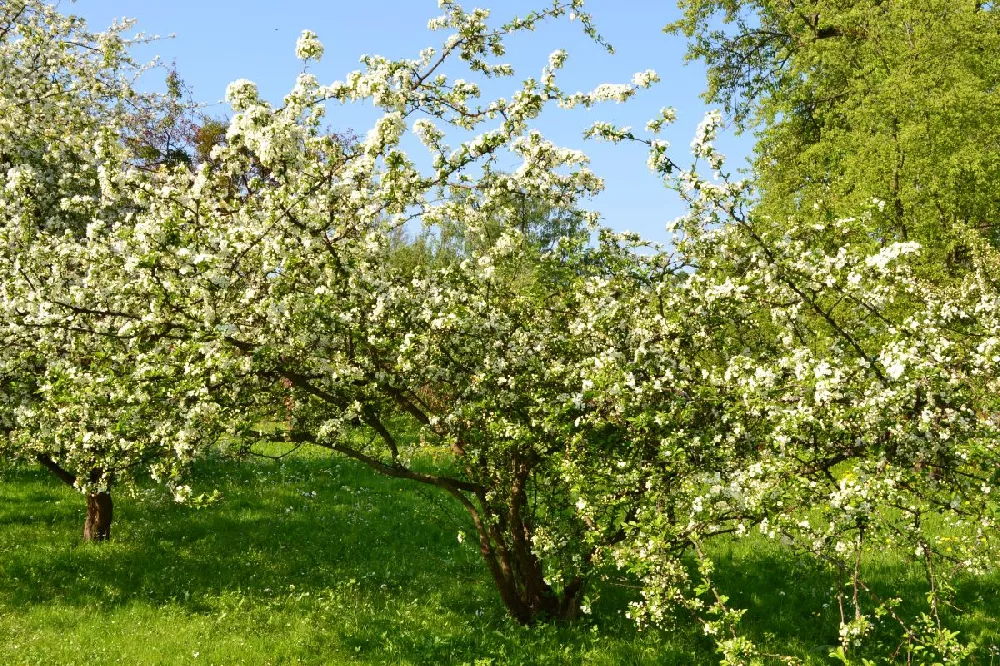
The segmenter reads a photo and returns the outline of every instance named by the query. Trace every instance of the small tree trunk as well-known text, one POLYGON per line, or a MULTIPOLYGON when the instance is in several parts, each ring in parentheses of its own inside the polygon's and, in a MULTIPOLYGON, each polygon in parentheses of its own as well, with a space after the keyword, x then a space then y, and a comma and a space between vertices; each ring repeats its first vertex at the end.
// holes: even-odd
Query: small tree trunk
MULTIPOLYGON (((83 536, 85 542, 102 542, 110 540, 113 511, 113 501, 109 492, 96 492, 87 494, 87 510, 83 536)), ((77 477, 62 467, 47 454, 37 454, 36 459, 45 467, 71 488, 76 488, 77 477)), ((95 469, 90 472, 90 481, 95 484, 102 476, 102 470, 95 469)))
POLYGON ((87 510, 83 537, 86 542, 101 542, 108 541, 111 536, 111 527, 113 515, 113 501, 109 492, 96 492, 87 494, 87 510))
POLYGON ((573 620, 577 615, 583 590, 583 580, 579 579, 572 581, 561 593, 557 593, 538 574, 515 571, 513 576, 507 578, 501 574, 496 555, 483 553, 493 576, 494 582, 506 607, 511 616, 522 625, 530 626, 542 621, 552 621, 563 622, 573 620))

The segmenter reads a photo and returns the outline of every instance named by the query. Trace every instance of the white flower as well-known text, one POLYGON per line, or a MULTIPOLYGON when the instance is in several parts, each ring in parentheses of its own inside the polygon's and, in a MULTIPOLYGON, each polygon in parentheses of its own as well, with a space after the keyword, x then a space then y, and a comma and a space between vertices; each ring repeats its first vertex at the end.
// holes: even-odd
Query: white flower
POLYGON ((564 64, 567 58, 567 51, 560 49, 550 53, 548 66, 550 70, 560 69, 564 64))
POLYGON ((632 84, 637 87, 642 88, 648 88, 655 83, 659 82, 660 78, 656 72, 650 68, 644 71, 635 73, 632 78, 632 84))
POLYGON ((247 79, 239 79, 232 82, 227 86, 225 98, 233 107, 236 111, 245 110, 260 100, 257 85, 253 82, 247 79))
POLYGON ((691 144, 692 151, 698 156, 703 156, 707 155, 722 123, 722 114, 717 110, 712 110, 707 113, 697 127, 694 139, 691 144))
POLYGON ((884 248, 877 254, 867 257, 865 261, 868 266, 879 269, 884 269, 894 260, 900 256, 918 252, 922 246, 918 243, 914 242, 906 242, 904 243, 895 243, 884 248))
POLYGON ((314 60, 318 62, 321 58, 324 52, 324 48, 317 35, 312 30, 303 30, 296 43, 296 57, 303 61, 308 60, 314 60))
POLYGON ((893 379, 899 379, 905 371, 905 366, 901 359, 895 357, 884 363, 886 374, 893 379))
POLYGON ((634 95, 634 89, 630 86, 626 84, 609 84, 605 83, 598 86, 589 94, 590 99, 594 102, 613 101, 617 103, 624 102, 634 95))

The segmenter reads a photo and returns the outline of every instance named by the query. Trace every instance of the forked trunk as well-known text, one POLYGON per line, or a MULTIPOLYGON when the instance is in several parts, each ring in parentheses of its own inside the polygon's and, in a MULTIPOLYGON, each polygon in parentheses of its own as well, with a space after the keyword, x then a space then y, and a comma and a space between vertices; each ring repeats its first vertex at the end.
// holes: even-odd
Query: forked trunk
POLYGON ((86 542, 101 542, 108 541, 111 536, 111 527, 113 515, 113 500, 109 492, 95 492, 87 494, 87 510, 83 537, 86 542))
POLYGON ((583 591, 583 580, 579 579, 571 581, 560 593, 553 589, 543 578, 540 570, 524 571, 508 559, 506 553, 498 553, 494 547, 490 553, 484 550, 483 555, 502 600, 512 617, 522 625, 530 625, 546 621, 569 621, 576 617, 583 591))
MULTIPOLYGON (((524 516, 528 503, 525 485, 531 468, 526 465, 519 467, 511 485, 509 504, 506 511, 494 511, 485 522, 476 510, 468 505, 479 536, 480 550, 502 599, 510 614, 521 624, 530 625, 542 621, 569 621, 577 614, 585 583, 582 577, 569 581, 561 591, 555 590, 545 579, 542 563, 532 548, 531 526, 524 516)), ((479 499, 484 508, 488 506, 484 496, 479 499)))

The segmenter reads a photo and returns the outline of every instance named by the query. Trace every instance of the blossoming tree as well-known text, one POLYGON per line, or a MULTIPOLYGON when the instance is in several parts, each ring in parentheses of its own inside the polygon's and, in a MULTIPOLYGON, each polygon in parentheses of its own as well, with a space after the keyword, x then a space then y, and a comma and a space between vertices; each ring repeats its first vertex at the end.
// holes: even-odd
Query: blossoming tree
MULTIPOLYGON (((509 97, 484 102, 478 84, 442 73, 456 59, 486 78, 510 76, 511 67, 498 62, 509 36, 568 15, 599 40, 580 0, 569 0, 495 27, 484 10, 465 11, 448 0, 430 27, 451 31, 441 48, 401 62, 370 55, 344 81, 324 85, 305 70, 279 107, 264 101, 251 81, 236 81, 226 92, 234 112, 225 139, 199 168, 136 169, 110 148, 92 153, 101 193, 81 217, 82 233, 36 223, 20 171, 7 176, 2 252, 5 333, 26 355, 3 357, 11 369, 28 359, 45 359, 41 380, 15 408, 14 445, 30 452, 45 438, 84 470, 147 470, 185 496, 177 469, 223 436, 258 441, 261 418, 289 410, 287 439, 336 451, 381 473, 436 487, 467 509, 484 561, 506 607, 519 622, 572 617, 595 567, 614 562, 642 579, 645 594, 632 610, 639 621, 662 621, 678 606, 692 610, 732 664, 761 657, 735 624, 741 614, 713 584, 708 539, 758 530, 840 573, 841 655, 850 659, 880 613, 900 621, 900 650, 931 646, 949 660, 965 654, 942 618, 947 568, 976 573, 995 565, 997 341, 1000 337, 994 252, 982 244, 964 283, 939 285, 918 277, 906 263, 920 248, 911 242, 881 246, 865 230, 865 217, 806 224, 754 215, 747 186, 727 181, 712 139, 721 119, 712 114, 698 131, 694 154, 719 175, 709 180, 672 162, 656 132, 673 117, 669 109, 649 124, 650 137, 599 122, 591 137, 649 144, 649 165, 689 199, 690 208, 669 251, 601 228, 580 202, 602 186, 582 153, 555 146, 531 127, 543 108, 625 100, 657 80, 652 72, 586 93, 565 93, 555 79, 567 56, 559 50, 509 97), (887 540, 921 558, 931 585, 927 614, 910 618, 866 587, 861 555, 887 540), (416 221, 429 230, 460 223, 466 241, 452 262, 402 262, 394 254, 399 228, 416 221), (347 145, 321 131, 325 103, 369 101, 384 112, 361 142, 347 145), (564 235, 543 246, 525 234, 520 218, 525 200, 587 220, 587 233, 564 235), (415 134, 429 154, 417 159, 402 149, 406 132, 415 134), (513 173, 497 168, 501 155, 521 160, 513 173), (948 531, 927 530, 928 518, 947 520, 948 531)), ((307 30, 296 46, 306 63, 323 56, 318 38, 307 30)), ((109 476, 106 472, 75 484, 90 490, 109 476)))
MULTIPOLYGON (((997 504, 994 493, 1000 461, 997 437, 998 252, 973 228, 955 229, 975 251, 959 283, 928 280, 916 242, 883 243, 870 231, 883 203, 875 200, 855 218, 828 218, 824 224, 766 218, 753 209, 750 185, 728 181, 722 156, 712 145, 721 120, 713 113, 702 123, 693 146, 697 160, 715 172, 711 179, 663 160, 661 143, 606 125, 599 134, 609 140, 640 140, 650 145, 650 164, 689 200, 690 213, 675 222, 675 261, 690 271, 680 284, 658 283, 656 298, 611 345, 620 361, 594 365, 595 405, 584 419, 616 410, 630 440, 656 440, 648 458, 623 463, 623 472, 645 472, 650 490, 614 557, 645 580, 644 598, 633 607, 636 619, 655 622, 668 618, 673 607, 684 606, 701 618, 728 663, 753 663, 766 655, 736 628, 743 611, 727 605, 727 595, 714 584, 705 542, 714 535, 758 533, 781 542, 800 557, 829 568, 836 582, 830 599, 840 610, 840 645, 834 653, 847 664, 887 656, 960 662, 970 655, 971 642, 959 639, 947 617, 958 579, 997 570, 997 504), (901 608, 916 601, 874 589, 869 580, 871 556, 887 548, 912 555, 926 573, 925 607, 909 614, 901 608), (700 563, 696 572, 682 558, 692 551, 700 563)), ((586 503, 600 506, 607 498, 595 497, 586 503)))
POLYGON ((72 298, 72 288, 87 285, 87 267, 50 258, 56 247, 112 242, 101 230, 107 225, 127 224, 138 209, 126 183, 126 172, 136 156, 124 148, 139 118, 153 118, 164 107, 161 96, 136 94, 131 83, 145 70, 129 59, 129 45, 144 38, 124 39, 123 34, 132 24, 120 23, 103 33, 90 33, 80 19, 62 15, 49 5, 31 0, 17 1, 0 6, 0 171, 4 185, 0 189, 5 279, 2 289, 4 346, 0 356, 0 378, 3 388, 0 418, 5 435, 3 450, 40 462, 61 480, 87 494, 86 540, 103 540, 109 538, 113 506, 109 488, 115 480, 127 480, 134 467, 152 468, 168 478, 183 452, 159 445, 135 447, 132 431, 149 428, 150 409, 123 391, 117 377, 126 370, 113 350, 119 341, 62 324, 50 308, 85 310, 90 303, 72 298), (51 304, 35 299, 42 292, 54 300, 51 304))
MULTIPOLYGON (((59 445, 61 466, 72 460, 101 473, 76 485, 103 488, 114 470, 148 468, 155 477, 173 484, 175 467, 223 435, 253 439, 262 415, 283 410, 290 393, 295 403, 288 438, 336 450, 384 473, 440 487, 466 508, 476 525, 483 556, 509 610, 521 621, 573 615, 598 544, 622 538, 621 516, 583 520, 573 512, 575 496, 562 471, 564 410, 579 399, 577 362, 598 352, 575 321, 587 282, 614 275, 630 255, 611 239, 593 248, 573 237, 545 253, 518 230, 514 200, 524 196, 567 211, 601 186, 581 152, 559 149, 529 127, 548 103, 585 104, 627 98, 656 79, 652 73, 639 74, 631 85, 603 85, 590 94, 564 94, 554 83, 566 53, 555 52, 537 80, 529 80, 509 98, 480 104, 477 85, 440 74, 444 61, 459 57, 481 75, 510 75, 510 66, 493 63, 507 36, 569 13, 593 33, 579 2, 566 2, 493 29, 482 10, 466 12, 448 3, 433 27, 453 30, 441 51, 426 50, 417 60, 397 62, 367 56, 364 70, 326 87, 304 73, 279 109, 260 99, 252 82, 238 80, 226 93, 235 111, 224 142, 196 172, 181 165, 152 171, 99 159, 102 204, 127 190, 129 204, 119 216, 88 212, 85 233, 69 235, 16 216, 5 225, 6 315, 12 335, 31 336, 33 349, 64 361, 46 364, 40 400, 19 407, 14 439, 23 448, 42 434, 59 445), (395 268, 389 253, 395 230, 416 216, 429 229, 445 218, 460 221, 475 250, 445 268, 395 268), (347 147, 320 130, 324 101, 371 100, 386 111, 362 143, 347 147), (431 166, 423 172, 399 147, 405 130, 412 129, 429 149, 431 166), (452 149, 444 143, 447 126, 482 132, 452 149), (524 164, 511 175, 494 169, 500 151, 518 155, 524 164), (451 453, 446 466, 429 470, 418 455, 426 449, 451 453)), ((303 60, 319 59, 323 47, 306 31, 296 47, 303 60)), ((26 206, 30 191, 12 200, 26 206)))

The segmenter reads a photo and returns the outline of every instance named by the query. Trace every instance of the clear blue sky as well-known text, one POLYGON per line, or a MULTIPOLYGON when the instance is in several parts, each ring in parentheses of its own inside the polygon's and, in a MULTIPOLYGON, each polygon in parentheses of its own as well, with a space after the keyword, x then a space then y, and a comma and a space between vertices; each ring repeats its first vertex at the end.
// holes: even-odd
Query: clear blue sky
MULTIPOLYGON (((264 97, 278 101, 291 88, 302 64, 294 57, 294 44, 302 29, 314 29, 327 49, 321 63, 310 68, 323 84, 331 82, 358 68, 358 56, 371 52, 393 58, 415 57, 422 48, 440 45, 446 34, 425 29, 428 19, 439 14, 435 0, 369 0, 365 2, 306 0, 175 0, 143 3, 132 0, 80 0, 62 5, 63 10, 85 16, 91 29, 104 29, 113 19, 128 16, 139 20, 138 29, 148 34, 175 35, 138 52, 143 59, 158 55, 166 62, 176 62, 179 74, 193 89, 195 100, 207 103, 220 102, 228 82, 243 77, 257 82, 264 97)), ((664 106, 676 107, 679 121, 665 134, 676 162, 688 164, 690 138, 707 107, 698 96, 704 87, 704 72, 698 63, 683 64, 684 40, 663 34, 662 27, 678 15, 672 0, 590 0, 588 7, 604 36, 618 51, 612 56, 583 36, 578 24, 562 20, 510 42, 507 61, 515 66, 516 76, 485 92, 508 96, 522 78, 537 76, 551 51, 564 47, 570 57, 559 80, 564 89, 588 91, 601 82, 627 83, 634 72, 653 68, 663 80, 628 103, 567 112, 555 108, 539 119, 538 128, 558 144, 583 149, 593 158, 592 168, 606 180, 606 191, 591 204, 612 228, 636 231, 653 240, 667 241, 664 225, 683 211, 680 202, 645 168, 646 154, 640 145, 611 146, 581 139, 582 130, 598 119, 640 128, 664 106)), ((370 107, 330 106, 327 117, 333 129, 350 128, 363 135, 374 116, 370 107)), ((548 0, 481 0, 463 5, 490 7, 494 18, 500 21, 548 4, 548 0)), ((733 167, 743 167, 753 141, 749 136, 727 136, 719 143, 733 167)), ((214 115, 224 116, 229 108, 222 104, 206 109, 214 115)), ((453 77, 465 73, 451 69, 453 77)))

